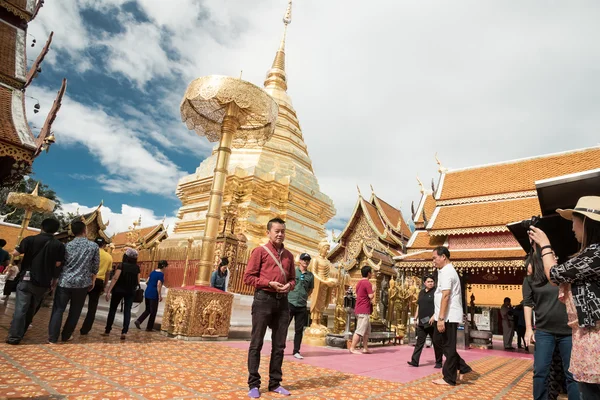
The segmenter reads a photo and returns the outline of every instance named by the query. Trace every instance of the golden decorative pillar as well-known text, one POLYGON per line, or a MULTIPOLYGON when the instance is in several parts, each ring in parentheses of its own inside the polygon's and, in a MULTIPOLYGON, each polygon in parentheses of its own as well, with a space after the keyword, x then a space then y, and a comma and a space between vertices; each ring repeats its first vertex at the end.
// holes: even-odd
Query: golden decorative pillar
POLYGON ((196 79, 188 87, 180 107, 182 119, 190 129, 212 142, 220 141, 217 151, 217 160, 209 200, 200 258, 198 275, 194 286, 170 290, 165 304, 162 331, 175 337, 188 339, 223 338, 228 337, 233 295, 210 287, 209 283, 214 261, 215 248, 219 225, 225 181, 232 146, 242 147, 249 143, 253 145, 262 145, 272 136, 278 111, 277 103, 263 90, 248 82, 238 79, 222 76, 208 76, 196 79))

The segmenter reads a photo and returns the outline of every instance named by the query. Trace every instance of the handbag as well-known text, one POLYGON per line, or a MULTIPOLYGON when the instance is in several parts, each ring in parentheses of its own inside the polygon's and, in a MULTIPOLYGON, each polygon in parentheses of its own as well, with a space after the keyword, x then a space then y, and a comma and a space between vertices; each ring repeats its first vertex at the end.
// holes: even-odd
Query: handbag
POLYGON ((143 289, 139 287, 136 289, 133 300, 134 303, 139 303, 143 302, 144 298, 144 289, 143 289))

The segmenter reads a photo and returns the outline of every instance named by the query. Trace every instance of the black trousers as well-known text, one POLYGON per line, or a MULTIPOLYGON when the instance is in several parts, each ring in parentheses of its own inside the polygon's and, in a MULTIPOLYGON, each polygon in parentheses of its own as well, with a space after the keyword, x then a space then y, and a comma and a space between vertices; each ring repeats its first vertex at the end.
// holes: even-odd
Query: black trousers
POLYGON ((49 289, 35 285, 29 281, 22 281, 18 283, 16 290, 16 298, 15 307, 7 341, 13 343, 19 343, 25 334, 45 296, 49 289))
POLYGON ((528 347, 525 345, 525 341, 524 337, 526 332, 526 327, 520 326, 516 326, 517 340, 518 349, 519 348, 523 347, 522 346, 521 342, 526 349, 528 347))
POLYGON ((443 349, 443 353, 446 358, 442 370, 444 381, 451 385, 456 385, 457 371, 463 373, 467 373, 471 371, 471 369, 457 352, 456 347, 458 323, 445 322, 445 330, 442 334, 437 327, 437 321, 434 324, 434 332, 433 343, 437 342, 439 346, 443 349))
POLYGON ((295 323, 294 348, 292 354, 300 353, 300 348, 303 336, 303 330, 307 323, 308 311, 307 306, 301 307, 297 307, 292 304, 289 304, 290 317, 289 318, 289 323, 290 325, 293 317, 295 319, 295 323))
POLYGON ((74 332, 82 311, 89 288, 68 288, 57 286, 55 293, 51 317, 49 325, 49 341, 54 343, 58 341, 59 333, 64 341, 68 340, 74 332), (62 318, 67 306, 70 302, 69 312, 61 333, 62 318))
POLYGON ((139 324, 143 323, 146 318, 149 317, 147 325, 146 330, 150 331, 153 330, 156 316, 157 314, 159 301, 157 297, 157 299, 151 299, 145 298, 145 309, 143 313, 138 317, 137 321, 139 324))
POLYGON ((261 377, 259 373, 260 361, 260 356, 267 327, 272 330, 272 346, 270 363, 269 368, 269 390, 274 390, 279 386, 282 379, 282 365, 289 321, 289 311, 287 295, 278 294, 257 290, 254 295, 254 300, 252 306, 252 324, 251 339, 248 354, 248 369, 249 373, 248 384, 250 389, 255 387, 260 388, 261 382, 261 377))
POLYGON ((117 309, 122 299, 124 304, 123 315, 123 321, 122 334, 127 334, 130 323, 131 315, 131 311, 133 303, 134 293, 129 293, 115 292, 114 289, 111 295, 109 312, 107 317, 107 321, 105 329, 105 333, 110 333, 116 315, 117 309))
POLYGON ((443 360, 443 350, 439 343, 433 341, 434 333, 434 326, 429 324, 425 326, 418 324, 416 331, 417 339, 414 351, 412 357, 412 364, 419 365, 420 356, 426 340, 428 334, 432 339, 434 349, 435 357, 435 364, 442 364, 443 360))
POLYGON ((92 328, 95 318, 100 296, 103 292, 104 288, 104 280, 96 278, 94 287, 92 291, 88 292, 88 306, 86 316, 81 328, 80 329, 80 333, 83 335, 88 334, 92 328))

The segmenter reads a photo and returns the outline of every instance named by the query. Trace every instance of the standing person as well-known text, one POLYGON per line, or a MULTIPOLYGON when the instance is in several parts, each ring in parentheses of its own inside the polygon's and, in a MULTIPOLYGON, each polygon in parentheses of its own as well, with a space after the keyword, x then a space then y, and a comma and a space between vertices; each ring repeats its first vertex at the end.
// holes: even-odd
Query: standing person
POLYGON ((56 279, 60 273, 60 268, 65 256, 65 247, 62 243, 55 239, 54 235, 60 227, 59 221, 50 217, 42 221, 40 234, 23 239, 13 252, 14 257, 24 254, 21 264, 21 271, 18 279, 21 281, 17 284, 15 310, 6 343, 15 345, 19 344, 32 321, 35 314, 41 305, 45 294, 56 284, 56 279))
POLYGON ((356 348, 362 336, 363 349, 362 354, 370 354, 370 350, 368 348, 368 338, 371 332, 370 315, 373 309, 372 300, 374 296, 372 285, 370 281, 369 281, 372 275, 372 270, 370 266, 365 266, 361 268, 361 273, 362 279, 357 283, 355 288, 356 296, 355 314, 356 316, 356 327, 349 351, 354 354, 361 354, 356 348))
POLYGON ((223 257, 218 268, 212 273, 210 282, 210 286, 222 291, 226 291, 226 287, 228 271, 227 267, 229 263, 228 258, 223 257))
POLYGON ((158 305, 162 300, 162 287, 164 283, 164 274, 163 270, 169 265, 165 259, 158 262, 157 269, 151 272, 146 283, 146 289, 144 294, 145 302, 145 311, 133 322, 137 329, 141 329, 141 323, 149 316, 148 322, 146 327, 146 331, 153 332, 156 315, 158 310, 158 305))
POLYGON ((140 269, 137 264, 138 252, 134 249, 130 248, 126 248, 121 265, 118 266, 110 285, 106 293, 106 301, 110 301, 109 311, 106 324, 105 331, 101 336, 108 336, 112 328, 118 307, 121 301, 124 300, 123 319, 123 325, 120 339, 125 340, 127 335, 131 317, 131 311, 136 290, 140 285, 140 269))
MULTIPOLYGON (((537 268, 533 265, 541 263, 539 246, 535 246, 536 252, 527 257, 526 264, 527 277, 524 279, 522 287, 524 310, 524 317, 526 326, 525 341, 525 346, 528 347, 530 343, 535 343, 534 352, 533 396, 534 400, 545 400, 550 396, 548 391, 551 366, 556 348, 558 348, 562 362, 569 399, 579 399, 579 390, 573 376, 569 370, 571 362, 572 342, 572 332, 568 324, 567 312, 564 304, 559 301, 559 289, 550 283, 544 273, 541 265, 537 268), (532 323, 532 314, 534 310, 536 321, 536 329, 534 333, 532 323)), ((563 386, 561 381, 558 386, 563 386)))
POLYGON ((503 304, 500 309, 500 313, 502 318, 503 338, 504 348, 506 350, 514 350, 512 344, 514 336, 514 329, 513 308, 511 304, 511 299, 508 297, 506 297, 503 304))
POLYGON ((572 352, 569 370, 578 383, 582 399, 600 399, 600 345, 600 276, 600 196, 584 196, 579 199, 574 209, 556 210, 564 219, 572 220, 572 230, 576 239, 581 245, 580 250, 575 256, 561 264, 558 264, 547 236, 543 231, 536 227, 530 227, 529 236, 541 248, 544 272, 552 284, 561 286, 566 304, 569 323, 572 329, 572 352))
POLYGON ((48 342, 56 345, 60 333, 63 342, 71 340, 82 311, 87 294, 94 289, 96 278, 99 268, 100 258, 98 245, 87 239, 86 224, 81 221, 71 222, 71 230, 75 238, 66 245, 66 254, 64 268, 58 280, 58 286, 56 287, 49 328, 48 342), (61 333, 62 317, 70 302, 69 312, 61 333))
POLYGON ((88 305, 85 319, 80 329, 80 335, 87 335, 91 329, 95 320, 96 313, 99 300, 100 297, 104 291, 104 287, 110 270, 112 268, 113 260, 111 255, 106 250, 106 242, 103 238, 99 237, 95 241, 99 248, 99 255, 100 259, 99 264, 99 269, 92 290, 88 292, 88 305))
POLYGON ((460 381, 460 374, 465 374, 473 371, 460 356, 456 349, 457 332, 458 326, 463 320, 462 294, 459 277, 450 260, 450 253, 447 247, 439 246, 433 250, 432 257, 434 265, 438 270, 438 283, 434 297, 435 307, 434 315, 435 325, 433 341, 441 347, 446 358, 442 368, 443 378, 435 380, 432 383, 443 385, 455 385, 458 377, 460 381))
POLYGON ((287 396, 291 394, 288 390, 281 386, 283 358, 289 321, 289 311, 287 293, 295 288, 295 276, 294 259, 292 253, 283 246, 286 230, 285 222, 279 218, 274 218, 267 223, 267 231, 268 243, 253 249, 244 276, 244 283, 255 287, 254 299, 252 306, 252 325, 251 340, 248 353, 249 387, 248 397, 253 398, 260 398, 261 377, 259 373, 260 359, 260 353, 267 327, 272 330, 272 346, 269 370, 269 390, 287 396))
POLYGON ((13 260, 13 263, 9 265, 5 272, 6 277, 5 284, 3 292, 4 296, 5 296, 3 300, 7 300, 12 292, 16 290, 16 287, 18 284, 19 265, 19 260, 13 260))
POLYGON ((311 256, 306 253, 302 253, 299 257, 298 267, 295 272, 295 285, 294 290, 289 293, 288 298, 290 314, 289 323, 294 317, 295 321, 294 347, 292 353, 295 358, 300 359, 304 358, 300 353, 300 348, 303 336, 303 331, 307 323, 308 316, 307 301, 314 288, 314 276, 311 272, 307 270, 309 264, 311 260, 311 256))
MULTIPOLYGON (((419 294, 417 302, 417 311, 414 313, 418 316, 415 320, 417 339, 411 361, 407 361, 408 364, 415 367, 419 367, 420 356, 428 334, 433 340, 434 330, 433 326, 435 309, 434 298, 435 289, 433 290, 435 282, 433 276, 429 275, 424 278, 425 287, 419 294)), ((435 368, 442 368, 443 354, 442 349, 437 342, 434 342, 435 364, 435 368)))
POLYGON ((3 273, 5 268, 9 266, 10 260, 10 254, 5 250, 4 249, 4 245, 5 247, 7 243, 5 239, 0 239, 0 273, 3 273))
POLYGON ((513 319, 517 336, 517 346, 519 350, 524 347, 526 352, 530 352, 528 346, 525 342, 524 338, 526 330, 526 325, 525 321, 524 308, 523 301, 521 301, 519 305, 515 306, 513 310, 513 319))

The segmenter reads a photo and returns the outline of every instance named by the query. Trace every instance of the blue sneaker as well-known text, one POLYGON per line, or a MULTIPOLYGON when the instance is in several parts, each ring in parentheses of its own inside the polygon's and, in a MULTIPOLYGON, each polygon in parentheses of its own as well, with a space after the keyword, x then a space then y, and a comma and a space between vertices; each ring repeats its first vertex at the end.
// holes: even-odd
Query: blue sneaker
POLYGON ((259 398, 261 397, 260 393, 259 388, 255 387, 249 390, 248 395, 250 398, 259 398))
POLYGON ((280 386, 275 389, 271 391, 282 395, 287 396, 291 395, 291 392, 290 392, 286 389, 281 386, 280 386))

